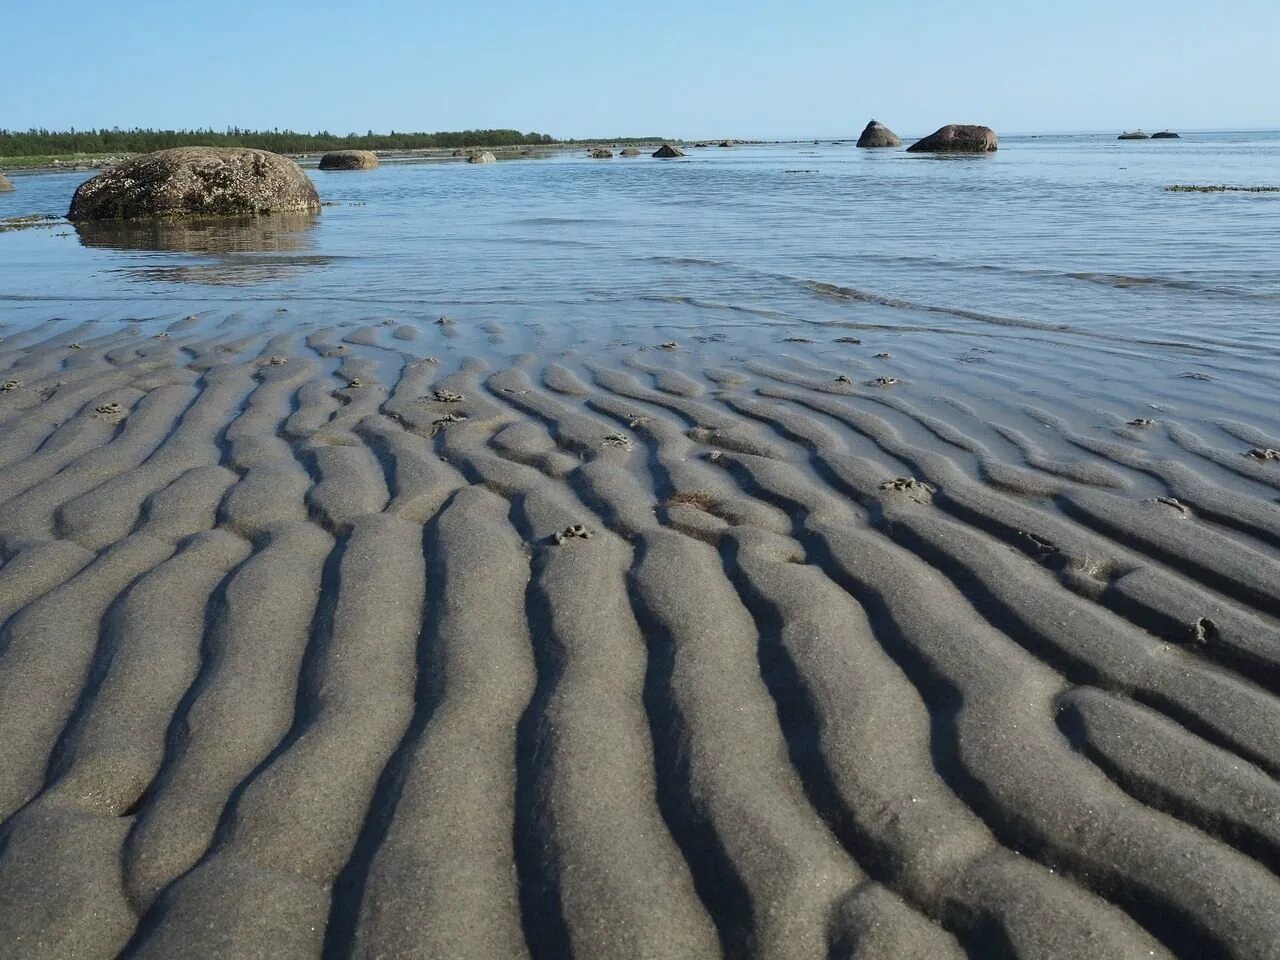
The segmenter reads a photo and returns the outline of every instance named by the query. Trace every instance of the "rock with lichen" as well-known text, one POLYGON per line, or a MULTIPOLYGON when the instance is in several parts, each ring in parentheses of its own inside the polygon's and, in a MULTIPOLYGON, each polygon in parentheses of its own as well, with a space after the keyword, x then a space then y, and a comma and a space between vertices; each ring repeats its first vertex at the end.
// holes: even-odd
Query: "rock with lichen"
POLYGON ((74 221, 120 220, 193 216, 252 215, 281 212, 318 212, 321 204, 313 184, 297 164, 282 156, 263 150, 240 148, 180 147, 137 156, 82 183, 73 196, 68 219, 74 221))

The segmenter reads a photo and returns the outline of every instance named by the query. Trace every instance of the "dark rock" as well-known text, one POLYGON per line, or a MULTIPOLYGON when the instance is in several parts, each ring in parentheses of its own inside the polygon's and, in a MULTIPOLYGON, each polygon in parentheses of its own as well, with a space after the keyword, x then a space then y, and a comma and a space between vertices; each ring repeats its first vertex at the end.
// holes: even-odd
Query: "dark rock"
POLYGON ((15 189, 11 181, 2 173, 0 173, 0 193, 7 192, 11 192, 15 189))
POLYGON ((1117 139, 1120 140, 1145 140, 1150 138, 1149 135, 1140 130, 1139 131, 1127 132, 1121 134, 1117 139))
POLYGON ((478 164, 496 163, 496 158, 493 153, 486 151, 474 152, 467 156, 467 163, 478 164))
POLYGON ((661 159, 678 158, 684 156, 683 152, 678 148, 670 144, 664 144, 651 156, 661 159))
POLYGON ((181 147, 137 156, 81 184, 74 195, 68 217, 71 221, 117 220, 158 217, 245 215, 297 211, 319 212, 321 206, 315 187, 297 164, 282 156, 262 150, 239 148, 181 147))
POLYGON ((864 129, 857 142, 856 146, 860 148, 894 148, 903 145, 901 139, 885 125, 872 119, 864 129))
POLYGON ((736 142, 732 140, 725 140, 719 143, 719 147, 724 148, 728 148, 736 146, 736 142))
POLYGON ((373 169, 379 166, 379 159, 372 151, 356 150, 341 150, 327 153, 323 155, 319 163, 319 170, 364 170, 373 169))
POLYGON ((466 151, 460 148, 453 150, 451 156, 455 158, 462 158, 468 155, 466 151))
POLYGON ((1180 139, 1180 134, 1166 130, 1152 134, 1150 139, 1180 139))
POLYGON ((998 139, 994 131, 989 127, 977 125, 959 125, 951 124, 943 127, 907 148, 908 152, 952 152, 979 153, 996 151, 998 147, 998 139))

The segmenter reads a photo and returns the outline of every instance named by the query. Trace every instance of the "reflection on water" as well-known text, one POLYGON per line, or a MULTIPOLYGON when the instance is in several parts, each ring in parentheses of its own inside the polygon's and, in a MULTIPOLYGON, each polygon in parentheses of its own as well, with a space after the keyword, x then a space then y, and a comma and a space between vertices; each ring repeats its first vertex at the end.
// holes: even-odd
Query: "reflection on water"
POLYGON ((73 224, 83 246, 121 250, 147 250, 213 254, 247 252, 283 252, 309 249, 313 242, 310 232, 318 223, 319 215, 313 212, 292 212, 252 217, 232 217, 86 222, 73 224))
POLYGON ((186 256, 179 262, 149 262, 118 267, 112 271, 135 281, 216 285, 249 285, 288 279, 311 267, 330 263, 334 257, 315 255, 295 255, 313 247, 318 214, 311 212, 293 212, 251 217, 232 217, 90 222, 74 224, 82 246, 125 251, 149 251, 204 255, 199 263, 186 256))
POLYGON ((117 268, 114 272, 141 282, 181 283, 215 285, 249 285, 282 280, 297 276, 309 267, 327 265, 337 258, 319 255, 284 257, 241 255, 227 255, 215 258, 212 262, 140 265, 117 268))

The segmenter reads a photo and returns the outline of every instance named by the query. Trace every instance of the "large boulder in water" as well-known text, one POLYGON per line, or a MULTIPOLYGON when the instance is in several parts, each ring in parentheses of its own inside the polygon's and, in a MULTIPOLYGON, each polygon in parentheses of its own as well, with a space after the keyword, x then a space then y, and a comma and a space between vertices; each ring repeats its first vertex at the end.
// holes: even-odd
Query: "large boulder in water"
POLYGON ((1145 140, 1150 139, 1148 134, 1140 130, 1136 131, 1122 133, 1117 139, 1120 140, 1145 140))
POLYGON ((120 220, 156 217, 246 215, 296 211, 320 211, 320 200, 312 183, 296 162, 264 150, 237 148, 181 147, 140 155, 102 173, 81 184, 74 194, 68 217, 71 221, 120 220))
POLYGON ((323 155, 319 163, 319 170, 365 170, 377 168, 379 164, 378 157, 372 151, 358 150, 342 150, 327 153, 323 155))
POLYGON ((599 147, 589 150, 589 156, 594 159, 610 159, 614 157, 614 153, 610 149, 599 147))
POLYGON ((1166 130, 1152 134, 1150 139, 1180 139, 1180 134, 1166 130))
POLYGON ((680 149, 671 144, 664 144, 651 155, 655 158, 664 159, 684 157, 684 154, 680 149))
POLYGON ((10 192, 15 189, 11 181, 2 173, 0 173, 0 193, 5 192, 10 192))
POLYGON ((888 127, 876 120, 871 120, 864 129, 857 142, 856 146, 860 148, 896 148, 902 145, 901 139, 888 127))
POLYGON ((496 163, 496 158, 493 153, 486 151, 481 152, 475 152, 468 155, 467 159, 467 163, 478 164, 496 163))
POLYGON ((997 151, 999 139, 991 128, 979 125, 961 125, 951 124, 943 127, 907 148, 908 152, 945 152, 980 153, 997 151))
POLYGON ((635 147, 626 147, 621 151, 620 155, 624 157, 636 157, 640 155, 640 150, 635 147))

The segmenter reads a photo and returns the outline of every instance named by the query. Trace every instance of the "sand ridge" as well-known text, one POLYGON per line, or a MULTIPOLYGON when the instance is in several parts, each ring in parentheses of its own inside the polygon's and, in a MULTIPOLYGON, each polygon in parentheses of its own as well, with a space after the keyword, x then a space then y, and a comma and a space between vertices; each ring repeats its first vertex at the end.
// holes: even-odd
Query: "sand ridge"
POLYGON ((904 344, 798 343, 770 358, 660 344, 518 352, 500 326, 421 321, 324 326, 234 315, 145 324, 69 324, 11 332, 0 345, 0 378, 22 382, 0 396, 0 958, 718 957, 1276 957, 1280 924, 1280 468, 1244 452, 1276 445, 1275 425, 1222 385, 1207 385, 1201 416, 1163 408, 1139 426, 1136 392, 1086 399, 1070 391, 1072 356, 1043 375, 1064 400, 1025 397, 1018 363, 993 356, 979 378, 904 344))

